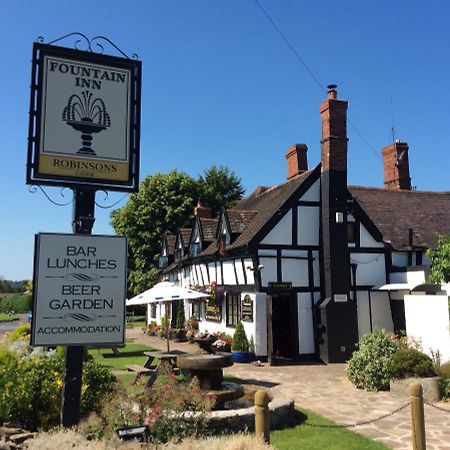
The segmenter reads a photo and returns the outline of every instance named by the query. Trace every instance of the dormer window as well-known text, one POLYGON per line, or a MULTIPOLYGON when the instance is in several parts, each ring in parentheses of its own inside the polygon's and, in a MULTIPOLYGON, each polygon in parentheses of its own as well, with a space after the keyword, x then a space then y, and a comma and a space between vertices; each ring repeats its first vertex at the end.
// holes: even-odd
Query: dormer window
POLYGON ((163 269, 167 267, 168 265, 168 257, 166 256, 159 256, 158 259, 158 267, 159 269, 163 269))
POLYGON ((226 241, 226 235, 224 234, 222 234, 219 239, 219 246, 218 244, 219 249, 219 253, 222 257, 223 256, 225 255, 226 241))
POLYGON ((190 244, 189 248, 190 256, 193 258, 195 258, 199 256, 200 252, 200 244, 201 243, 198 242, 190 244))
POLYGON ((179 247, 178 249, 175 249, 174 254, 174 260, 177 265, 181 264, 182 258, 182 251, 179 247))

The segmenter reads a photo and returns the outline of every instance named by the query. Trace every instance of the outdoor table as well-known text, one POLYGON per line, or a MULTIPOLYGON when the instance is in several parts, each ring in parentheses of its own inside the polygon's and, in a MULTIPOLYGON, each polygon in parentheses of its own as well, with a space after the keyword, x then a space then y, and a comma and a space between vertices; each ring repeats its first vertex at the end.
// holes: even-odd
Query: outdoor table
POLYGON ((150 370, 150 377, 147 385, 152 385, 157 375, 160 371, 162 367, 167 366, 173 372, 178 371, 177 364, 177 358, 178 356, 186 354, 186 352, 174 350, 169 353, 165 352, 155 352, 147 351, 143 354, 148 357, 143 367, 150 370))

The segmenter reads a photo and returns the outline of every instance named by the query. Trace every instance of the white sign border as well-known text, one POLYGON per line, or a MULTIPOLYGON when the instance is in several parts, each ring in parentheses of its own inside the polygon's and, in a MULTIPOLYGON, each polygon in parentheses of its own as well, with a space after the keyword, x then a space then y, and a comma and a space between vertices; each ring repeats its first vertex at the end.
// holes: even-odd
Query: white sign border
MULTIPOLYGON (((88 235, 65 233, 57 233, 43 232, 35 235, 35 245, 33 275, 32 313, 32 316, 30 342, 31 346, 42 347, 64 346, 62 347, 80 346, 99 347, 99 348, 125 345, 126 311, 126 307, 124 306, 123 322, 122 327, 123 332, 121 341, 105 342, 95 342, 89 343, 85 342, 61 343, 57 342, 50 344, 40 344, 35 342, 36 322, 36 306, 38 299, 38 287, 37 283, 39 271, 39 249, 41 236, 71 236, 98 237, 116 239, 124 239, 126 244, 126 258, 128 251, 128 238, 124 236, 98 235, 88 235)), ((126 260, 124 266, 124 290, 123 297, 125 302, 127 291, 127 273, 128 265, 126 260)))

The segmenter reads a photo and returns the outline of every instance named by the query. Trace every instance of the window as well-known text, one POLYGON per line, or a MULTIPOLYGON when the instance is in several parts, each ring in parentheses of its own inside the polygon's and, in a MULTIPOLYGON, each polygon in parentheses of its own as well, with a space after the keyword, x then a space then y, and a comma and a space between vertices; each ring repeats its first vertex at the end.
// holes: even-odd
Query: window
POLYGON ((200 252, 200 243, 192 243, 194 244, 190 244, 190 254, 192 258, 199 256, 200 252))
POLYGON ((150 317, 154 319, 156 318, 157 307, 156 303, 151 303, 150 306, 150 317))
POLYGON ((226 325, 234 327, 241 319, 241 313, 240 294, 226 294, 226 325))
POLYGON ((192 304, 192 315, 194 315, 200 320, 204 320, 203 307, 204 302, 202 301, 194 301, 192 304))
POLYGON ((161 269, 166 268, 168 265, 168 257, 166 256, 159 256, 158 259, 158 268, 161 269))
POLYGON ((356 244, 356 235, 357 233, 356 222, 347 222, 347 235, 348 243, 351 244, 356 244))
POLYGON ((181 264, 182 258, 182 250, 180 249, 175 249, 174 254, 174 260, 176 264, 181 264))

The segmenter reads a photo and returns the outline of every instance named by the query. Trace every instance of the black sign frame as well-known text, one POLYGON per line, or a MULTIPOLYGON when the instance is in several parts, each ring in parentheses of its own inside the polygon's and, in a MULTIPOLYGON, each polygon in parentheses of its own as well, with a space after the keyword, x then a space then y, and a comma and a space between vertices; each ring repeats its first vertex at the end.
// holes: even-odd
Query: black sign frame
POLYGON ((129 192, 137 192, 139 188, 140 136, 142 63, 138 60, 100 54, 88 51, 76 50, 58 46, 39 43, 34 43, 33 47, 30 102, 28 143, 26 178, 26 183, 32 185, 65 186, 73 189, 90 188, 105 190, 129 192), (71 176, 43 174, 39 172, 39 152, 41 140, 43 94, 44 56, 59 57, 94 64, 100 64, 130 71, 131 76, 130 118, 129 136, 128 177, 127 181, 71 176))

